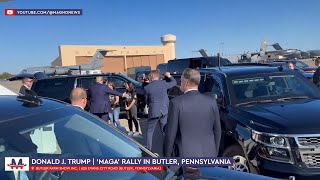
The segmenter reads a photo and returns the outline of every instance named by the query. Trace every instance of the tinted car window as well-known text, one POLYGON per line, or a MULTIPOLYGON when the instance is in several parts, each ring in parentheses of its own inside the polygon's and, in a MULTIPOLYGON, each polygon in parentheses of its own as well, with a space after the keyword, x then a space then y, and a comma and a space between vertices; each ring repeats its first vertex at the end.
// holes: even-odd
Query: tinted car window
POLYGON ((289 97, 297 97, 316 98, 320 98, 320 93, 318 88, 313 85, 306 79, 302 76, 296 73, 292 72, 287 73, 257 74, 230 78, 228 79, 230 94, 232 98, 232 102, 235 104, 245 102, 257 100, 276 100, 280 98, 289 97))
POLYGON ((167 71, 171 73, 173 73, 175 71, 178 73, 176 74, 180 74, 187 68, 189 68, 190 62, 189 60, 170 60, 168 63, 167 67, 167 71))
POLYGON ((38 80, 35 84, 32 89, 33 90, 37 93, 37 95, 44 97, 48 97, 61 100, 68 102, 69 96, 69 94, 74 87, 74 78, 62 78, 58 79, 50 79, 38 80))
POLYGON ((161 74, 164 74, 167 70, 167 64, 160 64, 157 66, 157 70, 159 70, 161 74))
POLYGON ((116 88, 116 89, 123 88, 124 88, 124 82, 128 82, 123 79, 118 77, 108 77, 108 81, 111 82, 113 82, 116 88))
POLYGON ((95 77, 91 77, 89 78, 78 78, 77 81, 77 86, 80 87, 85 88, 83 89, 88 89, 96 82, 96 78, 95 77))
POLYGON ((211 92, 217 95, 217 97, 222 97, 222 90, 219 84, 216 80, 212 79, 212 88, 211 92))
MULTIPOLYGON (((212 57, 207 59, 208 65, 210 67, 217 67, 219 66, 219 62, 217 57, 212 57)), ((220 58, 220 65, 222 66, 227 65, 232 63, 227 59, 223 58, 220 58)))
POLYGON ((190 60, 190 63, 189 68, 198 69, 202 68, 202 61, 203 63, 202 59, 193 59, 195 60, 190 60))

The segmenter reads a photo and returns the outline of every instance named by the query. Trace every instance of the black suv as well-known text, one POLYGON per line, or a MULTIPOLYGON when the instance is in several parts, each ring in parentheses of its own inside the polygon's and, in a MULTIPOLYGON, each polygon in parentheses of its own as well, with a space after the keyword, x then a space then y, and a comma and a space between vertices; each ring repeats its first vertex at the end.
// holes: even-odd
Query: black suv
MULTIPOLYGON (((95 83, 95 78, 98 76, 102 76, 110 82, 114 83, 117 91, 124 93, 126 90, 124 86, 124 82, 132 82, 134 85, 138 95, 138 103, 139 108, 144 106, 144 91, 142 85, 138 82, 122 74, 114 73, 108 73, 106 74, 83 75, 73 76, 63 76, 47 78, 38 80, 33 84, 32 89, 38 95, 44 97, 48 97, 60 100, 65 102, 70 103, 70 98, 69 98, 71 90, 76 87, 81 87, 87 90, 91 87, 91 85, 95 83)), ((123 111, 125 106, 122 103, 121 110, 123 111)), ((123 103, 123 101, 119 102, 123 103)))
MULTIPOLYGON (((201 82, 199 91, 212 97, 212 101, 216 99, 219 105, 221 121, 223 131, 220 149, 220 156, 230 157, 234 157, 236 164, 230 168, 241 171, 257 173, 275 177, 286 178, 293 176, 299 179, 320 179, 320 123, 319 118, 320 96, 320 90, 312 83, 305 78, 299 73, 280 67, 271 67, 267 65, 257 65, 244 64, 215 68, 201 69, 201 82)), ((181 94, 177 88, 169 91, 171 98, 181 94)), ((181 75, 173 75, 178 81, 181 75)))

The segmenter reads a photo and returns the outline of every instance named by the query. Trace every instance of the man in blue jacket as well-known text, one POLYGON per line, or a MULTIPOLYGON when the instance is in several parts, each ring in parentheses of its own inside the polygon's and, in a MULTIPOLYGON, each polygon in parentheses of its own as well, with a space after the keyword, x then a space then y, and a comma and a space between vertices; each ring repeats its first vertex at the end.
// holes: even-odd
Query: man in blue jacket
POLYGON ((147 143, 147 147, 151 150, 152 146, 152 142, 154 130, 158 123, 160 123, 160 125, 162 133, 164 133, 164 129, 167 122, 167 118, 169 103, 168 95, 167 94, 167 90, 173 87, 177 84, 176 80, 171 76, 169 72, 165 73, 165 76, 170 79, 169 83, 164 80, 160 80, 160 71, 158 70, 153 70, 150 74, 150 80, 151 82, 146 86, 145 87, 145 98, 146 102, 149 107, 148 118, 148 122, 147 143))
POLYGON ((90 101, 90 112, 95 115, 106 121, 108 121, 108 113, 111 112, 111 106, 109 100, 109 94, 110 94, 122 97, 126 97, 129 96, 125 93, 122 94, 122 93, 115 91, 111 89, 105 84, 104 85, 104 80, 102 76, 97 76, 96 79, 96 83, 91 86, 88 93, 91 98, 90 101))

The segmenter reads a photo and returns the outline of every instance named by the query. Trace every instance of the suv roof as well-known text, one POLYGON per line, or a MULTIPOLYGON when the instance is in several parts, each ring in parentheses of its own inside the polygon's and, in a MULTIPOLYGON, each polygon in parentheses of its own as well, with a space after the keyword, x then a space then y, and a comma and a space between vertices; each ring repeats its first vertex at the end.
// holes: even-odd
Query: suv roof
POLYGON ((43 103, 41 105, 37 105, 30 103, 17 100, 17 96, 12 95, 8 95, 6 96, 0 96, 0 115, 1 113, 0 119, 0 123, 7 121, 13 120, 19 118, 23 116, 27 116, 39 113, 56 109, 64 108, 67 104, 60 101, 48 98, 38 98, 41 99, 43 103))
POLYGON ((54 76, 46 78, 47 79, 62 78, 72 78, 87 77, 98 76, 113 75, 125 76, 124 74, 118 73, 104 73, 100 74, 96 74, 82 75, 76 75, 60 76, 54 76))
MULTIPOLYGON (((250 64, 246 64, 244 65, 240 64, 238 65, 234 65, 218 67, 207 68, 205 69, 201 69, 201 72, 210 72, 214 71, 216 73, 225 74, 223 75, 230 76, 236 76, 250 74, 262 73, 266 73, 279 72, 279 67, 273 67, 268 64, 256 64, 254 65, 250 64)), ((282 70, 285 71, 285 69, 282 70)))
POLYGON ((55 79, 72 78, 86 78, 100 76, 120 76, 132 82, 136 85, 137 85, 141 84, 137 81, 123 74, 119 73, 101 73, 103 74, 98 74, 82 75, 76 75, 60 76, 55 76, 42 79, 38 79, 41 81, 42 80, 55 79))

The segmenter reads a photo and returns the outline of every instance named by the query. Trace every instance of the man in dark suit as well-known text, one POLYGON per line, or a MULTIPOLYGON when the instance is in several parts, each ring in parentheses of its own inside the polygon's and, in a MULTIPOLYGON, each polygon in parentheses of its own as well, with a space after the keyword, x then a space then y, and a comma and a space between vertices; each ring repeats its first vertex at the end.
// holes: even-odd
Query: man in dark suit
POLYGON ((320 58, 316 58, 318 59, 315 59, 315 65, 317 68, 313 76, 313 80, 314 84, 317 84, 315 85, 320 86, 320 58))
POLYGON ((151 82, 146 86, 145 87, 145 98, 146 102, 149 107, 148 116, 148 122, 147 143, 147 147, 151 150, 152 146, 152 142, 154 130, 158 123, 160 123, 161 131, 163 133, 164 133, 164 129, 167 122, 167 117, 168 111, 169 101, 167 93, 167 90, 173 87, 177 84, 176 80, 171 76, 169 72, 165 73, 165 76, 171 80, 169 82, 163 81, 165 80, 160 80, 160 71, 158 70, 153 70, 150 74, 150 80, 151 82))
POLYGON ((181 84, 180 88, 184 93, 184 94, 175 98, 170 101, 167 127, 164 140, 164 156, 167 157, 173 156, 180 157, 217 157, 218 153, 221 136, 221 132, 219 112, 216 100, 200 93, 197 89, 201 79, 200 73, 196 70, 187 68, 183 73, 181 77, 181 84))
POLYGON ((88 93, 91 98, 90 101, 90 112, 95 115, 96 115, 107 122, 108 120, 108 113, 111 112, 111 106, 109 100, 109 94, 110 94, 122 97, 126 97, 129 96, 125 93, 120 93, 111 89, 105 84, 104 85, 104 80, 102 76, 97 76, 96 79, 96 83, 91 86, 88 93))
POLYGON ((29 78, 25 77, 27 78, 23 78, 22 80, 22 84, 23 84, 20 89, 19 91, 19 95, 23 95, 23 97, 26 93, 25 92, 26 89, 30 89, 31 88, 33 83, 33 79, 29 78))

